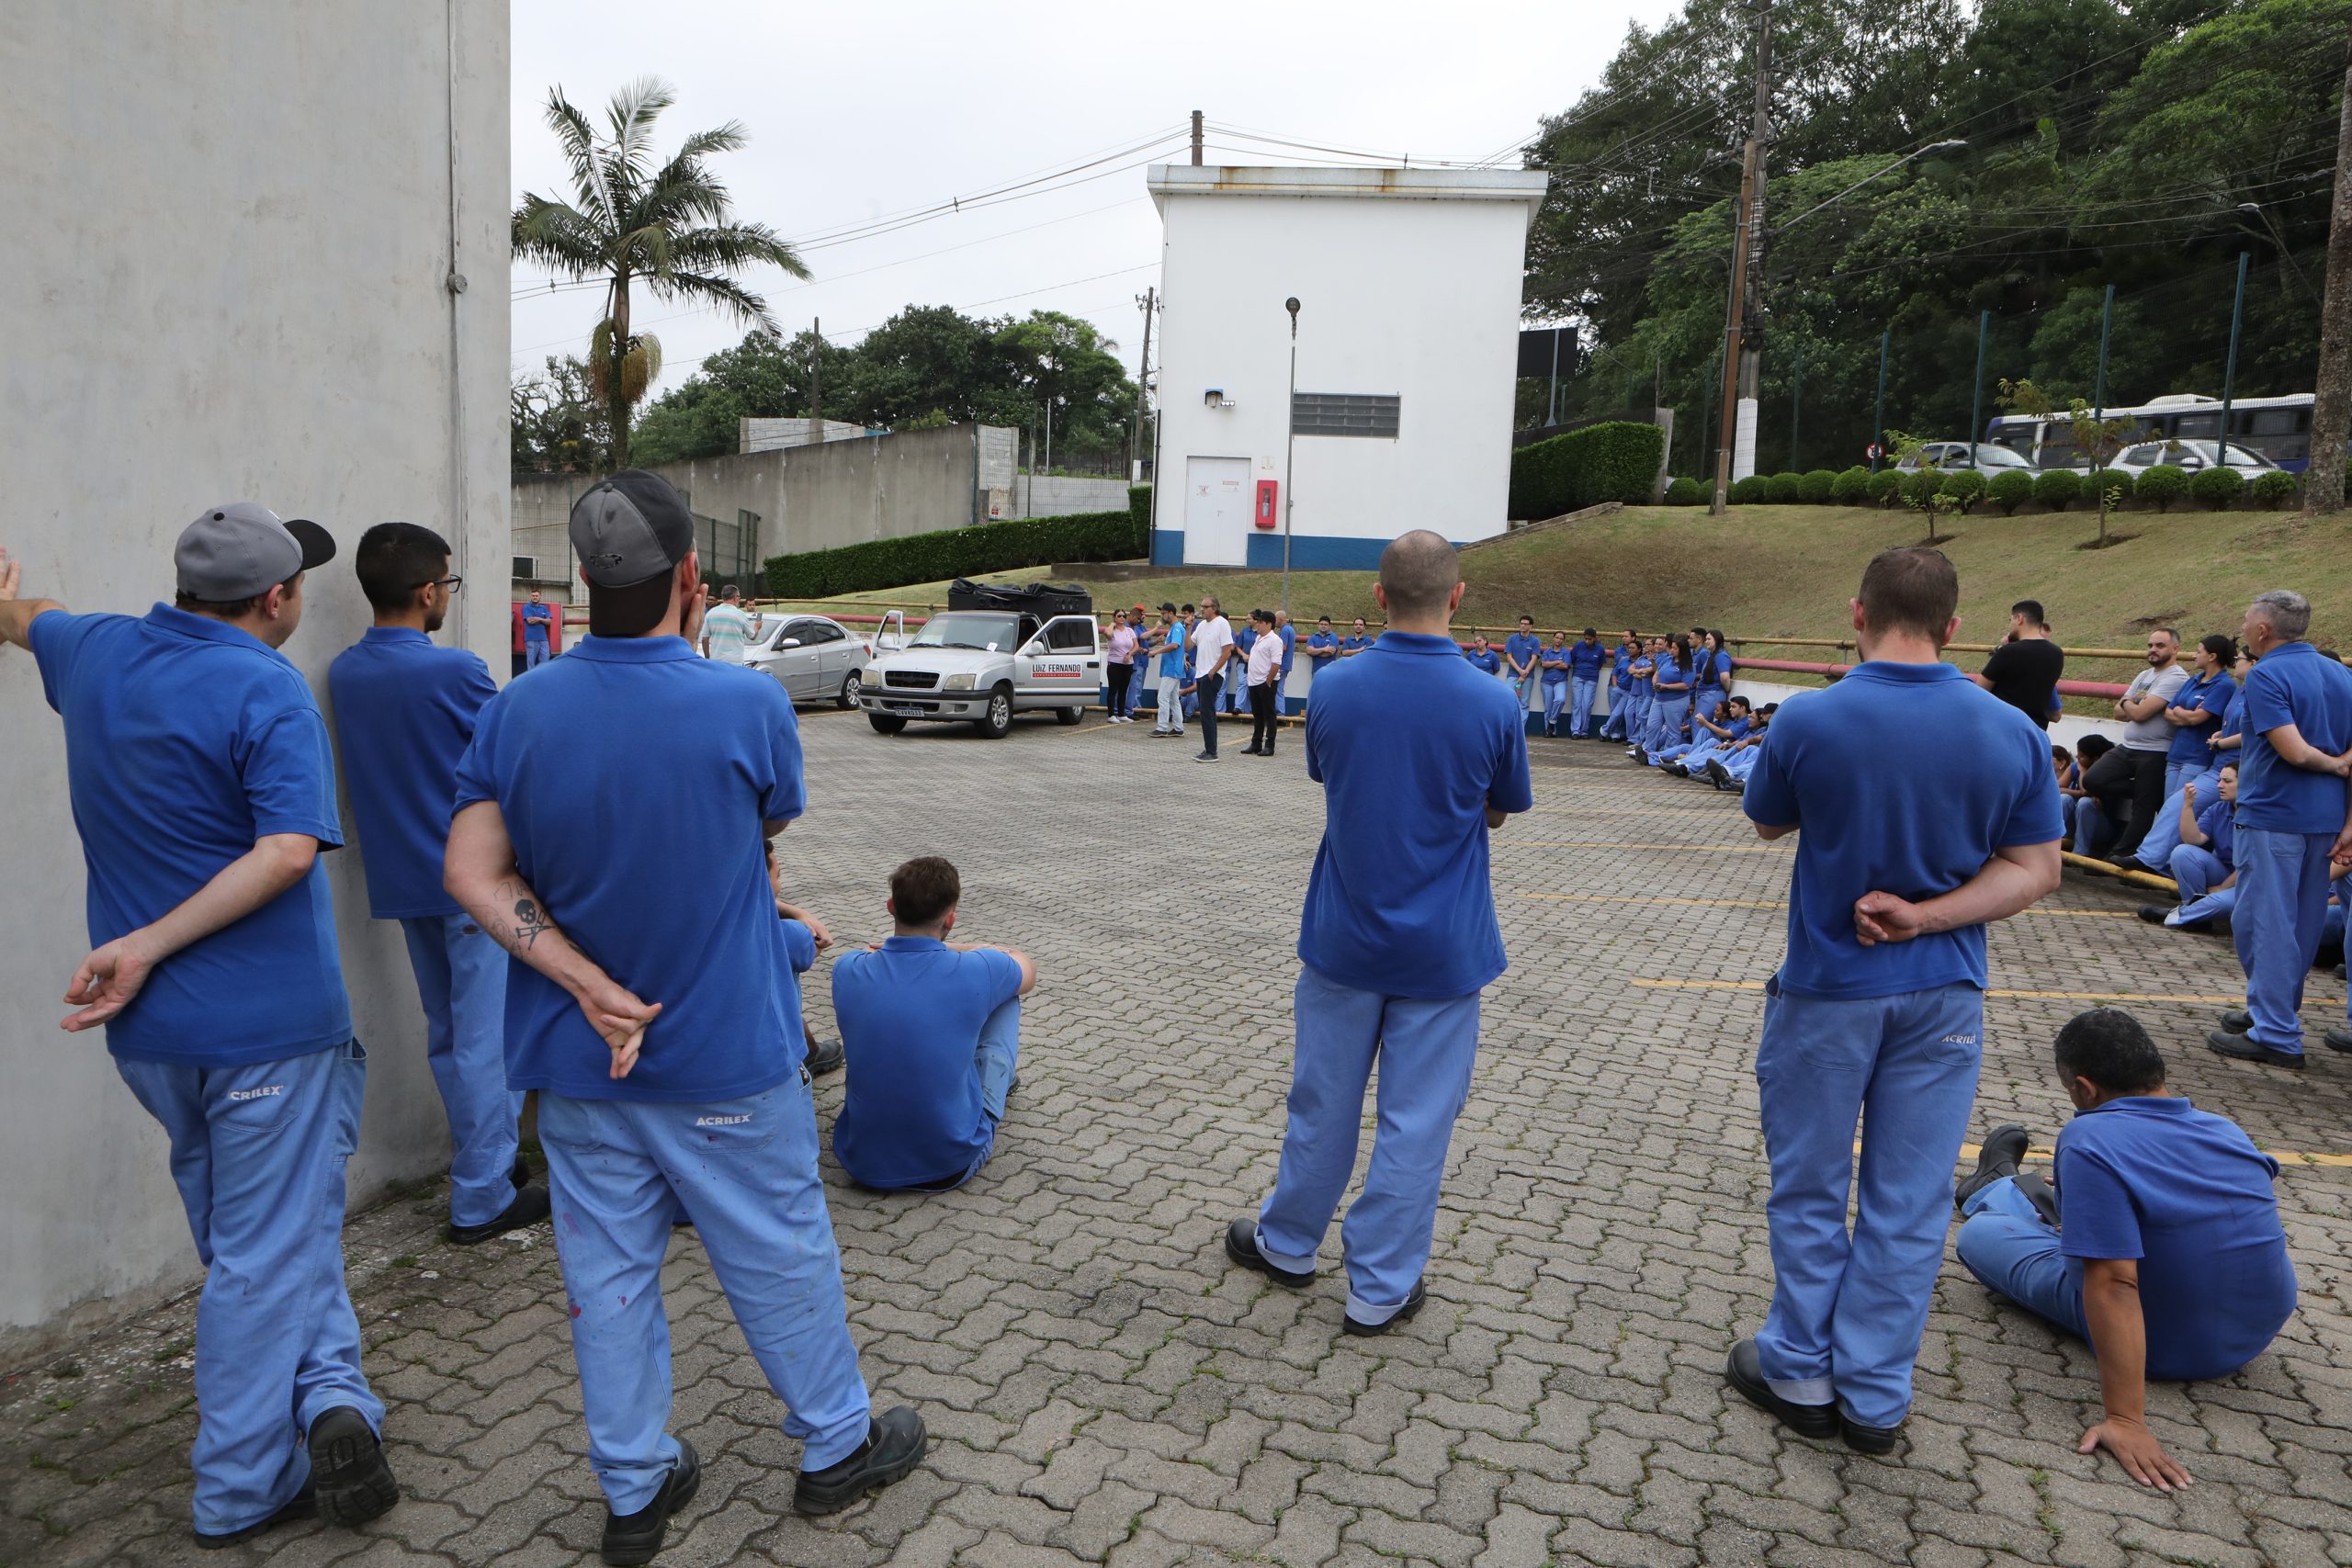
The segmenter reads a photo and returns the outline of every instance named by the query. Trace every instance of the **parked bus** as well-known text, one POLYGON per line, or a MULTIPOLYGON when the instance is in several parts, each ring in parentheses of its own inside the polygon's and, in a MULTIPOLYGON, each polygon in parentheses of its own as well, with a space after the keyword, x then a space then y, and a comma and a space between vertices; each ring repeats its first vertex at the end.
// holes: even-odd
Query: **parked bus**
MULTIPOLYGON (((2283 468, 2300 473, 2309 462, 2313 395, 2305 393, 2275 397, 2233 399, 2229 408, 2230 441, 2264 455, 2283 468)), ((2222 400, 2197 394, 2177 394, 2135 406, 2112 405, 2104 410, 2107 418, 2129 417, 2134 428, 2123 445, 2157 439, 2213 439, 2221 435, 2222 400)), ((1983 439, 2013 449, 2039 468, 2087 468, 2086 459, 2074 447, 2069 423, 2064 418, 2005 414, 1990 420, 1983 439)))

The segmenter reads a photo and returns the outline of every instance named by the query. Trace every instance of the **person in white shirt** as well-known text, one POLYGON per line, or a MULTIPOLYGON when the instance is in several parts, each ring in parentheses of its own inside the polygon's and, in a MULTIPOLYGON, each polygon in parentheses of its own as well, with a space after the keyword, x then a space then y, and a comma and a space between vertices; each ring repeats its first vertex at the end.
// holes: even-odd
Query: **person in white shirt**
POLYGON ((720 603, 707 612, 704 618, 701 648, 706 657, 729 663, 741 664, 751 636, 751 619, 740 604, 741 590, 729 585, 724 591, 720 603))
POLYGON ((1273 756, 1284 645, 1273 613, 1261 609, 1252 610, 1250 618, 1260 632, 1251 649, 1246 672, 1248 694, 1253 722, 1252 740, 1242 754, 1268 757, 1273 756))
POLYGON ((1200 618, 1193 631, 1194 677, 1204 749, 1194 760, 1209 763, 1217 760, 1217 723, 1216 706, 1224 684, 1226 669, 1234 653, 1234 637, 1229 622, 1222 615, 1220 602, 1212 596, 1202 600, 1200 618))

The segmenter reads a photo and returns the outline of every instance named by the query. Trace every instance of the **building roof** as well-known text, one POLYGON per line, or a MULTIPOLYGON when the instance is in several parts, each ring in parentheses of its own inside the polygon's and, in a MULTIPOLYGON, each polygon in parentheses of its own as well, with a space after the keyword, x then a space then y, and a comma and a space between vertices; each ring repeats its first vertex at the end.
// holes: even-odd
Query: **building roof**
POLYGON ((1539 170, 1390 167, 1328 167, 1152 164, 1147 171, 1147 187, 1162 214, 1170 197, 1266 197, 1408 200, 1518 202, 1525 206, 1531 222, 1548 187, 1548 174, 1539 170))

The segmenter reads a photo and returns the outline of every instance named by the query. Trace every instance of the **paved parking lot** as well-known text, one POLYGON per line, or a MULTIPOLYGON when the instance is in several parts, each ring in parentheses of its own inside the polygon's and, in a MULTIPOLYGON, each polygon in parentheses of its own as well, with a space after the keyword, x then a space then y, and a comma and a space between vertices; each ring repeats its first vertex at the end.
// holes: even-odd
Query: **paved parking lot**
MULTIPOLYGON (((1297 908, 1322 818, 1293 737, 1279 757, 1200 766, 1145 728, 1022 723, 1003 743, 935 728, 885 740, 852 714, 806 716, 813 809, 783 840, 798 897, 851 941, 884 934, 883 878, 907 854, 944 852, 965 873, 965 937, 1023 945, 1042 964, 1008 1127, 982 1179, 949 1196, 875 1196, 831 1181, 855 1329, 878 1400, 919 1404, 936 1445, 918 1474, 847 1514, 811 1523, 787 1512, 797 1455, 692 1235, 681 1235, 665 1277, 676 1343, 677 1427, 701 1449, 707 1480, 660 1562, 816 1564, 1565 1563, 2305 1564, 2352 1562, 2352 1333, 2341 1286, 2352 1237, 2352 1060, 2326 1055, 2299 1079, 2215 1058, 2196 1043, 2236 976, 2226 944, 2144 927, 2114 889, 2078 882, 1996 934, 1980 1127, 2017 1119, 2050 1136, 2063 1108, 2045 1055, 2057 1024, 2090 1001, 2127 998, 2168 1049, 2176 1087, 2295 1156, 2278 1181, 2305 1296, 2281 1344, 2230 1382, 2151 1391, 2156 1431, 2198 1479, 2182 1497, 2151 1495, 2072 1448, 2098 1405, 2091 1358, 1946 1268, 1928 1331, 1908 1452, 1889 1462, 1787 1438, 1719 1384, 1726 1346, 1761 1322, 1770 1280, 1751 1061, 1764 977, 1779 957, 1789 849, 1757 842, 1729 796, 1635 773, 1615 748, 1539 741, 1538 808, 1497 836, 1495 885, 1513 962, 1488 996, 1478 1073, 1455 1142, 1422 1315, 1384 1339, 1340 1338, 1341 1283, 1293 1294, 1226 1265, 1219 1235, 1272 1182, 1282 1118, 1297 908)), ((361 1535, 295 1526, 244 1551, 282 1565, 592 1562, 603 1509, 586 1462, 555 1253, 546 1230, 465 1252, 438 1243, 439 1192, 420 1189, 356 1220, 347 1255, 405 1502, 361 1535)), ((0 1386, 0 1563, 185 1562, 192 1300, 147 1315, 0 1386)), ((838 1077, 818 1087, 820 1122, 840 1105, 838 1077)), ((820 969, 811 1007, 831 1025, 820 969)))

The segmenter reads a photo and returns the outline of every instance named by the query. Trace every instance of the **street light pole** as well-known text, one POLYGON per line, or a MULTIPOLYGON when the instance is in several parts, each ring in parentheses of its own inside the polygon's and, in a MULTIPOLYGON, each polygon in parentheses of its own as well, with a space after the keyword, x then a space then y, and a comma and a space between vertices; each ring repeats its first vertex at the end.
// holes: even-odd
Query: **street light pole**
POLYGON ((1291 566, 1292 519, 1295 498, 1293 473, 1295 463, 1297 324, 1300 302, 1296 297, 1290 297, 1283 302, 1291 322, 1289 394, 1286 403, 1286 439, 1283 486, 1283 536, 1280 607, 1286 615, 1288 610, 1288 581, 1291 566))
POLYGON ((2230 425, 2235 366, 2241 333, 2244 295, 2248 272, 2249 254, 2242 252, 2237 265, 2235 290, 2225 367, 2216 460, 2218 467, 2225 468, 2231 466, 2230 443, 2230 425))

